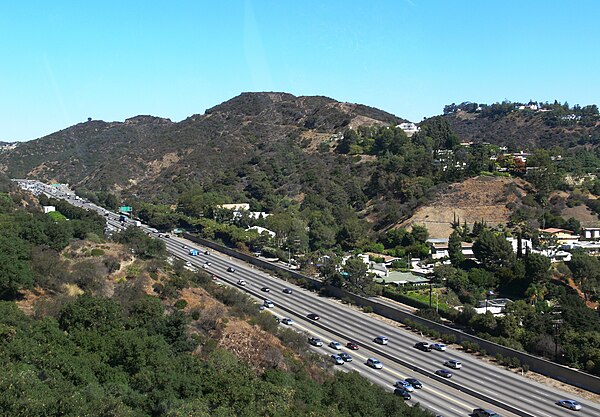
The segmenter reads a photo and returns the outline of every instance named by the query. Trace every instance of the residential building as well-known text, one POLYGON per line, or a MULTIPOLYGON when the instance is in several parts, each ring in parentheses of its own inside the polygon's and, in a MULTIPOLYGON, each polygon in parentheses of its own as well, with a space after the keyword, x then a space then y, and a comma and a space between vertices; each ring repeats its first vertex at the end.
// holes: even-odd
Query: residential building
POLYGON ((540 240, 545 241, 552 240, 556 245, 560 245, 578 242, 580 237, 569 230, 557 228, 547 228, 545 229, 540 229, 540 240))
POLYGON ((260 234, 266 233, 272 238, 276 237, 276 233, 270 230, 260 226, 253 226, 248 228, 247 227, 246 231, 253 230, 257 231, 260 234))
POLYGON ((600 240, 600 227, 583 227, 582 230, 582 238, 588 240, 600 240))

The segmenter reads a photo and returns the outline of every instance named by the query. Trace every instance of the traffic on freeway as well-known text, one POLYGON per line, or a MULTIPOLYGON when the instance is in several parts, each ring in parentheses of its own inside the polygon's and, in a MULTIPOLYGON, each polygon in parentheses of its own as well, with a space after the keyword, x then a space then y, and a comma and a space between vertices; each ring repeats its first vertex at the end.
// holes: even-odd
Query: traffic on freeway
MULTIPOLYGON (((268 298, 274 307, 266 307, 280 319, 288 318, 292 320, 289 326, 321 340, 322 346, 313 345, 312 349, 329 357, 332 364, 337 363, 336 368, 356 370, 368 379, 391 390, 399 389, 402 396, 406 390, 397 383, 413 377, 422 383, 422 388, 410 391, 411 403, 418 402, 436 413, 446 416, 476 415, 476 409, 491 410, 503 416, 535 416, 554 417, 571 416, 574 412, 582 416, 600 416, 600 405, 553 387, 542 384, 484 361, 462 351, 444 346, 437 349, 418 349, 419 342, 435 343, 426 339, 345 305, 335 300, 325 298, 258 270, 247 264, 177 237, 167 237, 142 224, 142 228, 153 236, 164 241, 169 252, 196 267, 201 267, 210 261, 209 271, 221 280, 249 293, 262 304, 268 298), (330 355, 347 354, 354 360, 346 361, 343 355, 340 361, 330 355), (333 349, 329 344, 333 341, 339 342, 342 349, 333 349), (189 256, 190 248, 198 250, 198 256, 189 256), (348 341, 354 343, 358 350, 347 348, 348 341), (373 362, 372 358, 381 364, 381 368, 373 362), (237 285, 237 281, 244 281, 245 285, 237 285), (381 335, 388 343, 382 343, 381 335)), ((57 198, 68 198, 71 203, 107 214, 107 224, 120 229, 119 215, 46 186, 41 186, 44 193, 57 198)))

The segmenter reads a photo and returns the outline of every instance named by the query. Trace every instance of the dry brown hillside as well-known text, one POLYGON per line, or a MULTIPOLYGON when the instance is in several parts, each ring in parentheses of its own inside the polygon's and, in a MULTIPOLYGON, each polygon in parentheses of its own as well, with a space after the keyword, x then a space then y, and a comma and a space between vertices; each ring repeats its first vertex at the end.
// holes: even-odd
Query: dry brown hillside
POLYGON ((399 225, 401 227, 408 227, 414 224, 426 226, 431 237, 440 238, 447 238, 452 232, 451 225, 455 217, 459 218, 462 224, 465 220, 470 227, 476 221, 485 220, 488 225, 493 226, 507 223, 511 211, 505 206, 509 203, 519 200, 526 195, 527 182, 513 178, 481 176, 450 185, 444 193, 440 194, 435 201, 417 209, 413 216, 399 225))

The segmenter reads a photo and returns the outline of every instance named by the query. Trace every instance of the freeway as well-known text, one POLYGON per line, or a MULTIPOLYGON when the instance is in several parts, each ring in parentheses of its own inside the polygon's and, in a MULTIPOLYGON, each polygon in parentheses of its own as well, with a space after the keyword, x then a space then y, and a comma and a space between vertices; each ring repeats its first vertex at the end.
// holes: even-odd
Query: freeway
MULTIPOLYGON (((336 339, 343 344, 350 339, 362 346, 360 351, 351 353, 357 360, 342 366, 358 371, 368 379, 391 390, 394 380, 410 376, 420 379, 424 384, 424 388, 412 393, 413 398, 410 402, 418 402, 442 415, 463 416, 468 415, 474 407, 492 408, 504 416, 516 415, 483 401, 463 391, 472 390, 521 410, 523 415, 550 417, 570 416, 573 412, 556 406, 556 401, 567 398, 575 399, 584 406, 578 415, 589 417, 600 416, 600 405, 521 376, 458 350, 449 348, 446 352, 421 352, 413 347, 417 341, 427 341, 410 332, 344 305, 337 301, 322 297, 253 268, 245 263, 211 251, 211 255, 190 256, 183 246, 198 247, 188 241, 154 234, 165 242, 170 253, 191 262, 194 266, 201 266, 207 259, 213 264, 208 270, 231 284, 242 278, 249 283, 243 289, 258 298, 270 298, 275 304, 275 313, 279 316, 291 317, 298 323, 292 326, 322 338, 326 342, 336 339), (444 368, 443 363, 447 359, 457 359, 463 363, 462 369, 452 371, 454 375, 449 382, 459 384, 459 389, 448 385, 443 379, 432 374, 435 370, 444 368), (385 364, 382 370, 367 368, 363 361, 368 357, 377 357, 385 364), (386 335, 390 341, 388 345, 382 346, 374 343, 373 338, 379 335, 386 335), (312 312, 322 316, 318 322, 311 321, 305 315, 312 312), (293 288, 293 294, 285 294, 281 291, 285 287, 293 288), (264 294, 259 290, 263 287, 269 287, 272 291, 264 294), (237 270, 233 273, 226 272, 230 266, 237 270)), ((71 203, 105 213, 105 209, 70 198, 71 203)), ((119 227, 118 218, 113 212, 106 220, 115 227, 119 227)), ((330 355, 333 351, 325 346, 316 350, 330 355)), ((53 196, 63 197, 53 190, 45 190, 53 196)), ((145 231, 152 231, 147 226, 141 226, 145 231)))

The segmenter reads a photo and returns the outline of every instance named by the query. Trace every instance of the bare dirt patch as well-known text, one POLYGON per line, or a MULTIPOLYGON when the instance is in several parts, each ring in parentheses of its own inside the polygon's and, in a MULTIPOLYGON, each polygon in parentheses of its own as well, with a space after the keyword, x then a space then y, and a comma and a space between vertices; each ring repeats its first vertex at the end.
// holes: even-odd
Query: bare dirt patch
POLYGON ((451 184, 445 192, 439 195, 437 199, 432 203, 417 209, 413 216, 399 225, 401 227, 409 227, 414 224, 426 226, 431 237, 446 238, 452 233, 452 223, 455 217, 460 220, 461 224, 466 221, 468 225, 472 226, 474 222, 484 220, 488 225, 493 226, 507 223, 511 212, 507 205, 518 201, 527 194, 525 190, 527 183, 519 179, 500 177, 492 177, 483 176, 469 179, 461 183, 451 184))

